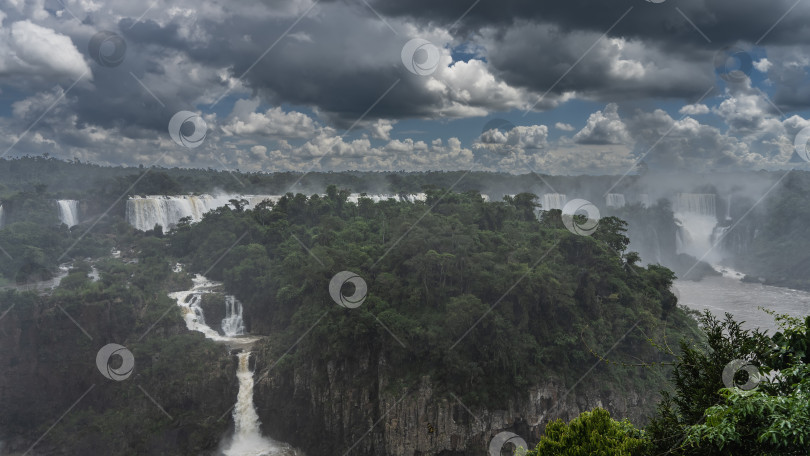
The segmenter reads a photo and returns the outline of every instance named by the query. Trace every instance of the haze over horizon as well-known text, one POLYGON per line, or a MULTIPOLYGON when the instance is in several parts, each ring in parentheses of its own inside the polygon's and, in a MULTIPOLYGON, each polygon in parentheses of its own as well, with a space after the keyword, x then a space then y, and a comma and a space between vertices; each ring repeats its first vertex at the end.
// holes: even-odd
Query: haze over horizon
POLYGON ((807 48, 810 5, 791 1, 627 1, 557 5, 529 1, 487 2, 362 1, 350 2, 291 0, 260 4, 230 4, 223 2, 155 1, 145 4, 116 1, 44 0, 24 2, 5 0, 0 11, 0 106, 0 149, 2 156, 42 155, 114 165, 233 169, 245 171, 438 170, 471 170, 556 174, 626 174, 642 163, 649 169, 687 172, 810 169, 795 150, 802 131, 810 125, 810 92, 807 88, 810 53, 807 48))

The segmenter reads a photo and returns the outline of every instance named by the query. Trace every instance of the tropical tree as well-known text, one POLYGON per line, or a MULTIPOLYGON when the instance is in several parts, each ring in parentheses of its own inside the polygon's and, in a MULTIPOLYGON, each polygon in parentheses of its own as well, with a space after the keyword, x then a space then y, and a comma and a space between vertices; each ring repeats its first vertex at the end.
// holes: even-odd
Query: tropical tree
POLYGON ((628 420, 618 421, 611 419, 609 412, 601 408, 597 408, 590 412, 585 412, 567 424, 560 420, 554 421, 546 427, 545 434, 535 448, 527 453, 527 456, 591 456, 595 455, 626 456, 639 456, 644 455, 650 446, 645 432, 636 428, 628 420))

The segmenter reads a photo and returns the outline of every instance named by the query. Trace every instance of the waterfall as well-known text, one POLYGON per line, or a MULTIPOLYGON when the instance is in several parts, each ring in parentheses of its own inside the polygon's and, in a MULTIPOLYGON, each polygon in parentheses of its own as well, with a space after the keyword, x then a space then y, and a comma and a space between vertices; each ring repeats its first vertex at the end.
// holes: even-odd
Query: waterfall
POLYGON ((716 218, 715 194, 710 194, 678 193, 673 206, 673 211, 677 213, 685 213, 710 216, 716 218))
POLYGON ((277 201, 281 196, 261 195, 235 195, 226 194, 217 196, 207 195, 155 196, 133 197, 128 200, 126 206, 126 219, 128 223, 137 229, 144 231, 153 229, 156 224, 162 225, 164 232, 175 226, 182 218, 189 217, 193 223, 200 221, 205 213, 227 205, 231 199, 244 199, 248 201, 247 209, 252 209, 261 202, 267 200, 277 201))
MULTIPOLYGON (((243 350, 238 355, 237 377, 239 384, 237 400, 232 413, 235 426, 234 434, 227 448, 223 452, 225 456, 297 456, 298 452, 288 445, 261 436, 260 421, 253 401, 254 389, 254 373, 250 368, 250 351, 243 350)), ((222 342, 227 342, 232 346, 248 346, 259 338, 244 337, 243 310, 242 304, 233 296, 225 295, 226 316, 222 322, 223 336, 206 324, 203 309, 200 305, 204 295, 217 292, 222 283, 210 281, 199 274, 192 279, 193 285, 190 290, 170 293, 169 295, 181 308, 188 329, 201 332, 209 339, 222 342)))
POLYGON ((244 336, 245 332, 242 304, 232 295, 225 295, 225 317, 222 321, 222 328, 224 335, 212 328, 207 324, 201 303, 204 295, 212 293, 222 285, 220 283, 211 281, 200 275, 196 275, 193 279, 193 286, 190 290, 171 293, 168 295, 175 300, 183 313, 183 317, 189 330, 201 332, 210 340, 240 344, 253 342, 259 339, 244 336))
POLYGON ((57 202, 60 222, 70 227, 75 226, 79 224, 78 201, 74 200, 58 200, 57 202))
POLYGON ((543 194, 541 206, 543 210, 559 209, 563 208, 566 202, 566 195, 564 194, 553 193, 543 194))
POLYGON ((676 252, 688 254, 698 259, 703 258, 709 262, 718 262, 722 254, 716 249, 712 249, 717 235, 716 229, 718 224, 714 194, 702 194, 680 193, 676 196, 673 206, 674 215, 676 223, 679 227, 676 240, 676 252))
POLYGON ((732 195, 730 193, 727 199, 726 213, 725 218, 726 221, 730 221, 732 220, 731 213, 732 195))
POLYGON ((400 198, 401 201, 407 202, 414 203, 427 200, 426 199, 426 194, 424 193, 411 193, 413 194, 402 195, 400 198))
POLYGON ((237 300, 234 296, 228 295, 225 298, 226 316, 222 321, 221 327, 225 336, 232 337, 244 334, 245 329, 243 319, 243 308, 242 303, 237 300))
POLYGON ((239 385, 239 390, 236 404, 233 411, 233 416, 235 427, 233 439, 228 449, 223 452, 227 456, 255 456, 288 454, 288 449, 277 445, 270 440, 262 437, 260 429, 260 421, 253 402, 254 374, 249 367, 250 352, 241 352, 238 356, 239 364, 237 374, 239 385))
POLYGON ((2 228, 3 227, 5 223, 3 206, 1 204, 0 207, 0 228, 2 228))
POLYGON ((235 425, 235 436, 250 436, 254 435, 258 436, 259 430, 259 419, 253 403, 253 392, 254 384, 253 373, 250 369, 249 362, 251 352, 243 352, 238 354, 239 362, 237 374, 239 381, 239 391, 236 405, 233 412, 233 416, 235 425))
POLYGON ((606 207, 620 208, 624 207, 626 203, 625 200, 625 196, 622 194, 612 193, 606 195, 606 207))

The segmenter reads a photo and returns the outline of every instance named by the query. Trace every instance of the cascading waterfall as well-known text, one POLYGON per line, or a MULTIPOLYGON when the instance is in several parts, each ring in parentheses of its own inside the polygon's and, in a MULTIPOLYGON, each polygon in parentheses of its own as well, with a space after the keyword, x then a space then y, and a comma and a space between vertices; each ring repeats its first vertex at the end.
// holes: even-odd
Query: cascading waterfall
POLYGON ((245 351, 238 354, 239 363, 237 373, 239 384, 239 390, 236 404, 233 411, 233 417, 235 426, 234 435, 229 448, 224 451, 225 456, 256 456, 292 454, 289 448, 275 443, 261 435, 259 418, 253 402, 254 374, 250 369, 249 363, 251 352, 245 351))
POLYGON ((75 226, 79 224, 79 220, 78 201, 74 200, 58 200, 57 203, 60 222, 70 227, 75 226))
POLYGON ((257 340, 257 338, 239 337, 244 335, 245 331, 243 316, 242 304, 232 295, 225 295, 225 317, 222 321, 222 327, 224 335, 209 326, 206 321, 203 308, 201 306, 203 296, 214 292, 222 284, 211 281, 200 275, 196 275, 192 280, 193 286, 190 290, 171 293, 169 296, 174 299, 181 308, 187 329, 203 333, 207 338, 217 341, 247 343, 257 340))
POLYGON ((167 231, 178 223, 182 218, 189 217, 193 223, 200 221, 205 213, 228 205, 231 199, 243 199, 248 201, 247 209, 251 209, 265 200, 277 201, 281 196, 265 195, 206 195, 156 196, 132 197, 127 201, 126 210, 126 219, 128 223, 137 229, 144 231, 151 230, 157 224, 167 231))
POLYGON ((614 208, 620 208, 624 207, 626 203, 624 194, 612 193, 606 194, 606 206, 614 208))
MULTIPOLYGON (((250 351, 244 350, 238 354, 237 376, 239 383, 239 389, 235 406, 232 414, 235 426, 233 437, 223 452, 227 456, 294 456, 298 454, 293 448, 288 445, 261 436, 260 421, 253 401, 254 373, 250 368, 250 351)), ((169 297, 174 298, 183 311, 185 321, 188 329, 201 332, 209 339, 234 345, 248 345, 259 338, 244 336, 245 330, 243 319, 243 305, 233 296, 225 295, 225 317, 222 322, 223 336, 206 324, 203 309, 200 305, 205 294, 214 293, 222 284, 211 281, 200 275, 193 277, 193 285, 190 290, 170 293, 169 297)))
MULTIPOLYGON (((136 196, 129 199, 126 205, 126 221, 135 228, 144 231, 152 230, 156 225, 160 225, 165 232, 177 225, 182 218, 189 217, 193 223, 202 220, 204 214, 215 209, 228 205, 231 199, 243 199, 247 201, 246 209, 254 209, 259 203, 269 200, 274 202, 279 200, 282 196, 274 195, 240 195, 227 194, 214 196, 210 195, 148 196, 136 196)), ((394 194, 367 194, 363 196, 375 202, 385 201, 391 198, 395 200, 414 203, 419 201, 423 201, 427 198, 423 192, 399 196, 394 194)), ((361 196, 357 193, 348 196, 348 202, 357 203, 361 196)))
POLYGON ((226 337, 234 337, 240 335, 244 335, 245 328, 243 318, 243 308, 242 303, 237 300, 234 296, 228 295, 225 298, 226 316, 222 321, 221 328, 226 337))
POLYGON ((557 193, 549 193, 543 195, 542 200, 542 210, 560 209, 561 210, 564 206, 567 200, 566 195, 557 193))
POLYGON ((672 204, 676 223, 679 227, 676 240, 676 252, 688 254, 696 258, 705 260, 709 262, 718 262, 721 257, 721 252, 712 248, 717 237, 716 229, 718 225, 714 194, 701 194, 679 193, 672 204))
POLYGON ((5 223, 3 206, 1 204, 0 207, 0 228, 2 228, 3 227, 5 223))
POLYGON ((730 221, 732 220, 731 213, 732 195, 730 193, 727 199, 726 212, 725 219, 726 221, 730 221))
POLYGON ((347 202, 358 203, 361 198, 367 198, 376 203, 390 199, 398 201, 414 203, 420 201, 426 201, 426 193, 416 193, 400 195, 392 194, 369 194, 353 193, 348 196, 347 202))

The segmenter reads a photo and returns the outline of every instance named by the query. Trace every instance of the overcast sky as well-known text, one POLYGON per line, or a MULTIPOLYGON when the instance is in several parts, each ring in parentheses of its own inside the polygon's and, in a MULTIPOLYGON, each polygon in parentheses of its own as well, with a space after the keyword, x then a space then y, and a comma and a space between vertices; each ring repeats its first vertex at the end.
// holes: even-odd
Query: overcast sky
POLYGON ((247 171, 314 170, 397 170, 466 169, 559 174, 624 174, 640 161, 653 169, 690 171, 806 168, 808 164, 793 151, 796 135, 810 124, 810 2, 792 0, 343 0, 203 1, 199 0, 0 0, 0 155, 47 155, 106 164, 226 168, 247 171))

